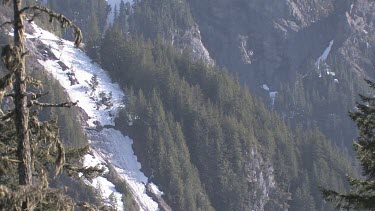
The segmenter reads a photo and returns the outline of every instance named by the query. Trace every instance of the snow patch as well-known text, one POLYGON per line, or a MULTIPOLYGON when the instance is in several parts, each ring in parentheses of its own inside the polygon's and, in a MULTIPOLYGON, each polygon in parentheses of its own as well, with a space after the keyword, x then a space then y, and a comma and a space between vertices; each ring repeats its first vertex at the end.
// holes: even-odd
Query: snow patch
POLYGON ((315 64, 318 68, 319 69, 320 69, 320 65, 324 63, 328 57, 329 54, 334 43, 334 40, 332 40, 329 45, 325 50, 322 55, 318 58, 315 64))
MULTIPOLYGON (((141 209, 151 211, 158 210, 158 204, 149 197, 146 193, 145 183, 149 180, 141 171, 141 166, 132 148, 133 141, 128 137, 124 136, 121 132, 114 129, 105 129, 97 126, 115 126, 114 119, 118 114, 119 110, 123 105, 122 102, 125 96, 118 85, 113 83, 107 73, 96 64, 91 62, 91 59, 86 56, 84 52, 74 47, 73 42, 67 41, 59 38, 47 31, 43 30, 33 23, 32 25, 36 32, 32 35, 26 35, 30 39, 37 39, 44 43, 59 60, 55 60, 48 58, 38 61, 66 89, 71 101, 78 101, 78 106, 82 108, 89 116, 87 123, 89 125, 88 136, 91 141, 92 155, 86 155, 83 160, 84 166, 106 166, 107 162, 113 165, 115 169, 128 185, 141 209), (112 92, 112 98, 111 100, 113 105, 109 107, 98 107, 96 98, 102 92, 112 92), (87 82, 96 74, 99 84, 95 91, 92 90, 87 82), (78 83, 73 84, 70 77, 73 73, 78 83), (68 67, 64 72, 61 63, 68 67)), ((116 192, 113 184, 103 177, 98 177, 92 181, 91 185, 96 188, 100 187, 103 198, 107 201, 110 194, 114 193, 120 208, 124 207, 121 201, 120 193, 116 192)), ((160 192, 156 186, 156 192, 160 192)))
MULTIPOLYGON (((124 206, 122 202, 122 194, 116 191, 115 186, 115 185, 102 176, 98 176, 91 181, 85 180, 85 183, 93 187, 98 191, 99 195, 103 198, 105 203, 109 206, 111 202, 110 195, 113 194, 116 201, 117 209, 124 210, 124 206)), ((84 156, 83 161, 83 165, 86 167, 96 167, 103 168, 105 169, 104 174, 108 173, 108 169, 104 164, 106 163, 96 151, 93 150, 91 151, 92 155, 88 154, 84 156)))
POLYGON ((274 92, 270 92, 269 94, 271 101, 271 105, 274 106, 275 102, 276 95, 279 93, 276 91, 274 92))
POLYGON ((270 89, 268 85, 266 84, 262 84, 264 85, 260 86, 261 88, 268 92, 269 92, 269 96, 271 101, 271 106, 273 109, 274 103, 275 105, 275 100, 278 93, 277 91, 270 91, 270 89))
MULTIPOLYGON (((326 62, 327 59, 331 51, 332 47, 334 43, 334 40, 332 40, 329 45, 325 50, 321 56, 319 57, 315 63, 315 65, 317 68, 319 72, 319 77, 320 79, 323 75, 323 73, 324 73, 329 76, 336 76, 336 73, 332 71, 331 71, 330 67, 326 62)), ((338 83, 335 81, 334 81, 334 82, 338 83)))
POLYGON ((267 84, 264 84, 260 87, 267 91, 269 91, 270 90, 267 84))
POLYGON ((155 184, 151 183, 150 185, 155 194, 159 195, 160 196, 164 195, 164 193, 158 189, 158 188, 155 184))

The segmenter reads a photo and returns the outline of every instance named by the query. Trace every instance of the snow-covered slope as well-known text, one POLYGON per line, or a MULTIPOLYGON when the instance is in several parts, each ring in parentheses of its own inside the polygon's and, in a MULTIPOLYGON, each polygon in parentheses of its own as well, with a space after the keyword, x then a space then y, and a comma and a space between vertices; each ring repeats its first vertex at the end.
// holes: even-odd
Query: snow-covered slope
MULTIPOLYGON (((89 166, 101 165, 105 166, 108 164, 114 165, 117 172, 127 184, 132 192, 135 199, 142 210, 158 210, 158 204, 154 201, 146 194, 145 185, 148 181, 147 177, 140 171, 141 167, 132 148, 133 141, 128 137, 124 136, 120 131, 113 129, 114 123, 114 119, 122 105, 122 101, 125 95, 117 84, 112 83, 107 73, 94 63, 80 50, 74 47, 73 43, 59 38, 33 24, 35 33, 27 36, 29 40, 35 39, 39 40, 49 48, 57 59, 52 58, 47 56, 39 61, 66 90, 69 96, 72 101, 78 101, 78 106, 84 110, 90 118, 87 121, 87 133, 90 140, 91 148, 91 153, 85 156, 83 161, 84 165, 89 166), (112 95, 111 106, 106 106, 98 103, 98 99, 101 99, 100 93, 107 96, 112 95), (89 84, 93 75, 97 75, 99 84, 95 92, 90 88, 89 84), (102 126, 106 126, 104 130, 102 126)), ((109 202, 109 195, 114 192, 119 208, 124 207, 121 201, 121 194, 116 191, 113 184, 103 177, 99 177, 91 182, 86 181, 95 188, 100 188, 102 197, 109 202)))

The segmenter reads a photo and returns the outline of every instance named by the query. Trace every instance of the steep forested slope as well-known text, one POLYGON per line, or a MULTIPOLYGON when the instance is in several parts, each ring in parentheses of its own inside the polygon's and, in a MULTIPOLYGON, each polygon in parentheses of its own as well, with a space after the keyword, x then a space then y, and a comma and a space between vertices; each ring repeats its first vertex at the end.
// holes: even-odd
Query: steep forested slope
POLYGON ((272 99, 269 99, 269 92, 262 89, 262 85, 266 84, 273 92, 277 91, 275 109, 280 112, 285 119, 293 125, 301 123, 306 127, 317 125, 323 133, 337 144, 345 148, 351 149, 351 144, 355 134, 355 128, 347 116, 347 111, 353 108, 358 93, 364 93, 368 91, 361 78, 373 78, 374 42, 373 28, 374 14, 374 2, 366 0, 354 1, 307 1, 303 0, 293 1, 286 0, 263 3, 255 1, 228 1, 224 0, 215 2, 189 0, 190 9, 201 30, 203 42, 208 49, 211 55, 218 63, 239 74, 242 82, 246 83, 258 94, 264 97, 266 103, 273 107, 272 99))
POLYGON ((169 1, 155 4, 151 1, 144 1, 136 3, 134 7, 134 14, 130 15, 130 30, 134 33, 138 33, 148 38, 162 36, 176 47, 188 49, 187 45, 182 45, 178 42, 191 43, 185 35, 191 33, 190 40, 196 38, 202 39, 201 49, 207 50, 216 63, 239 76, 241 83, 247 84, 257 95, 261 96, 271 110, 275 109, 294 127, 300 123, 307 128, 313 125, 317 126, 330 140, 346 149, 350 150, 352 141, 355 136, 355 127, 347 116, 347 110, 352 109, 357 98, 357 93, 369 92, 362 79, 364 77, 373 78, 374 42, 373 29, 374 3, 368 0, 352 1, 316 1, 312 2, 303 0, 293 1, 288 0, 263 2, 238 0, 203 1, 187 0, 185 1, 169 1), (152 27, 141 28, 148 25, 152 27))
POLYGON ((330 205, 322 200, 318 186, 328 186, 340 190, 345 189, 345 173, 354 174, 350 156, 342 152, 350 145, 355 133, 354 127, 346 116, 347 110, 353 108, 357 93, 367 91, 361 80, 361 76, 371 77, 369 60, 373 55, 372 50, 373 36, 360 34, 371 31, 367 22, 372 22, 372 3, 365 0, 358 1, 353 4, 349 1, 317 1, 313 4, 306 1, 272 1, 266 2, 237 0, 203 1, 187 0, 135 1, 133 5, 120 4, 116 11, 113 24, 106 27, 106 9, 104 1, 69 1, 49 0, 47 3, 78 22, 88 38, 85 48, 89 55, 105 69, 127 94, 125 101, 126 106, 116 121, 116 127, 134 139, 134 147, 146 176, 164 192, 163 196, 174 210, 285 210, 304 210, 331 209, 330 205), (346 33, 335 33, 340 30, 346 33))
MULTIPOLYGON (((69 109, 48 108, 44 109, 31 110, 34 112, 38 112, 41 121, 48 121, 52 119, 57 119, 57 124, 60 128, 60 139, 64 145, 67 152, 73 152, 75 149, 84 147, 88 144, 87 139, 81 127, 81 123, 78 117, 80 116, 79 110, 76 108, 69 109)), ((31 50, 31 55, 27 58, 26 63, 30 77, 42 83, 44 92, 49 94, 41 98, 41 102, 57 102, 66 101, 68 98, 64 89, 60 86, 58 82, 45 73, 42 66, 38 64, 33 47, 31 50)), ((61 188, 65 187, 68 194, 77 200, 81 200, 91 202, 95 204, 99 204, 100 200, 96 195, 93 189, 89 187, 81 181, 68 177, 67 174, 63 174, 59 177, 54 178, 49 181, 52 188, 61 188)), ((16 186, 18 182, 18 176, 13 174, 5 165, 4 169, 3 162, 0 168, 0 184, 16 186)), ((4 45, 12 40, 8 32, 9 28, 3 27, 0 34, 0 44, 4 45)), ((13 108, 13 103, 9 97, 0 103, 0 111, 6 111, 13 108)), ((0 6, 0 19, 2 23, 8 19, 10 12, 6 6, 0 6)), ((2 64, 0 70, 0 77, 4 76, 6 72, 2 64)), ((79 160, 76 159, 72 162, 80 166, 79 160)), ((27 47, 30 47, 30 43, 27 41, 27 47)))
POLYGON ((302 129, 293 135, 277 114, 269 112, 260 100, 251 96, 246 87, 242 88, 239 81, 232 77, 224 70, 208 65, 204 62, 194 62, 188 52, 180 53, 160 38, 149 42, 122 34, 115 25, 107 31, 101 46, 101 63, 112 75, 114 79, 127 88, 129 96, 127 100, 128 105, 117 125, 123 128, 136 141, 135 148, 139 153, 146 172, 165 192, 167 201, 177 210, 206 210, 209 202, 218 210, 238 210, 257 209, 277 210, 286 208, 290 205, 297 211, 301 206, 312 207, 328 206, 321 200, 318 185, 334 184, 339 189, 345 188, 343 174, 349 170, 349 162, 341 152, 334 150, 331 145, 317 129, 306 130, 302 129), (300 203, 308 199, 309 203, 300 203))

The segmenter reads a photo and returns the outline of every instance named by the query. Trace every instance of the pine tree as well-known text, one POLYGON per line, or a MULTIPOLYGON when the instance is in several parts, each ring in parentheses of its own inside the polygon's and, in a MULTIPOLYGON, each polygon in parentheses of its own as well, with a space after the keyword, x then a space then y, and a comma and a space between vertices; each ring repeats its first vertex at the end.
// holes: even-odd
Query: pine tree
POLYGON ((56 118, 41 123, 38 119, 38 108, 53 107, 70 107, 76 105, 72 101, 59 104, 45 103, 40 102, 39 99, 49 93, 37 92, 33 93, 29 87, 33 85, 36 90, 41 86, 40 82, 27 75, 25 61, 27 54, 25 47, 25 16, 36 18, 39 13, 47 14, 51 22, 55 20, 64 28, 69 27, 73 28, 76 48, 80 45, 82 38, 80 29, 68 19, 62 15, 58 14, 47 8, 36 6, 30 6, 22 7, 23 0, 3 0, 4 4, 13 3, 14 19, 6 24, 13 25, 14 31, 14 43, 3 46, 1 57, 4 65, 9 73, 4 77, 0 79, 0 101, 4 97, 13 99, 14 109, 6 113, 0 112, 0 172, 0 180, 13 177, 19 180, 12 183, 0 185, 0 210, 44 210, 48 209, 63 210, 71 210, 74 206, 92 207, 84 202, 76 202, 59 189, 50 188, 48 184, 49 174, 53 169, 57 177, 64 169, 69 175, 77 176, 79 171, 89 178, 100 171, 95 168, 79 168, 67 163, 71 158, 83 155, 85 149, 66 152, 59 138, 59 131, 56 118))
MULTIPOLYGON (((359 130, 359 136, 357 142, 354 143, 353 147, 357 154, 358 159, 362 167, 363 171, 362 173, 365 178, 365 180, 348 177, 351 188, 350 192, 345 194, 330 190, 325 189, 322 191, 325 199, 329 201, 334 202, 337 208, 342 208, 349 209, 351 208, 360 210, 364 209, 373 210, 375 209, 375 117, 375 97, 359 95, 363 103, 357 103, 356 111, 350 112, 350 116, 354 122, 355 121, 359 130)), ((373 89, 375 89, 375 83, 368 80, 366 80, 367 84, 373 89)))
POLYGON ((91 20, 88 27, 89 34, 87 42, 87 52, 90 57, 95 61, 99 61, 99 54, 100 38, 101 40, 99 28, 97 15, 95 13, 94 9, 92 9, 92 12, 90 16, 91 18, 91 20))
POLYGON ((93 94, 96 90, 99 84, 98 77, 95 73, 91 78, 89 83, 88 84, 92 90, 92 92, 93 94))
POLYGON ((119 11, 119 12, 117 20, 114 20, 118 22, 119 28, 122 33, 126 33, 127 28, 127 24, 126 15, 127 17, 126 10, 126 6, 124 1, 123 0, 120 2, 119 11))

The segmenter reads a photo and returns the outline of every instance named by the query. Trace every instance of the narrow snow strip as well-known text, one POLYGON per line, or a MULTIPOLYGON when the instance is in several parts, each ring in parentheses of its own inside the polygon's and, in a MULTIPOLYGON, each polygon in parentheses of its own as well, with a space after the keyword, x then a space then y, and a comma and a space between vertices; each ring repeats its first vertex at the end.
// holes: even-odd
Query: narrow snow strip
POLYGON ((329 45, 325 50, 322 55, 318 58, 315 64, 318 68, 319 69, 321 64, 327 59, 332 47, 334 43, 334 40, 332 40, 329 45))
POLYGON ((273 91, 275 92, 270 92, 269 95, 271 100, 271 104, 273 107, 275 103, 276 95, 279 93, 277 91, 273 91))
MULTIPOLYGON (((59 38, 49 32, 45 31, 33 24, 36 33, 26 36, 30 39, 38 39, 48 46, 58 60, 48 58, 39 61, 66 90, 69 96, 72 101, 78 101, 78 105, 87 113, 90 118, 87 122, 89 127, 93 128, 98 125, 98 121, 102 125, 115 126, 114 119, 122 105, 122 101, 125 95, 117 84, 113 84, 104 70, 94 63, 80 50, 75 48, 73 43, 59 38), (97 105, 97 99, 100 92, 112 93, 112 100, 113 106, 109 108, 97 105), (99 83, 97 90, 93 92, 89 87, 88 83, 91 79, 93 75, 97 75, 99 83), (69 77, 73 74, 78 84, 73 84, 69 77), (68 67, 64 72, 61 63, 68 67)), ((151 199, 146 193, 145 184, 148 180, 146 176, 140 171, 141 167, 132 148, 133 141, 128 137, 123 136, 121 132, 113 129, 104 129, 100 131, 90 130, 89 137, 94 153, 93 157, 86 156, 84 160, 85 164, 90 165, 96 165, 98 161, 101 165, 105 165, 107 161, 113 165, 120 175, 126 182, 134 195, 142 210, 158 210, 158 204, 151 199)), ((114 192, 114 185, 104 178, 98 177, 91 185, 100 187, 103 191, 103 195, 105 199, 109 193, 114 192)), ((117 192, 116 197, 118 198, 117 192)))
MULTIPOLYGON (((111 164, 114 165, 117 172, 121 177, 125 179, 132 192, 134 196, 137 196, 136 200, 139 200, 141 208, 148 210, 158 210, 158 205, 150 199, 146 193, 145 185, 148 181, 147 177, 140 171, 141 167, 141 163, 137 162, 137 157, 135 156, 132 148, 133 140, 128 137, 124 136, 121 132, 113 129, 103 129, 100 133, 94 132, 90 134, 92 142, 91 144, 101 151, 104 155, 111 160, 111 164), (142 202, 147 200, 146 206, 142 202)), ((159 190, 154 192, 160 192, 159 190)))
POLYGON ((271 106, 273 109, 274 103, 275 105, 275 100, 278 93, 277 91, 271 91, 271 90, 267 84, 263 84, 262 86, 259 86, 270 94, 269 95, 271 102, 271 106))

